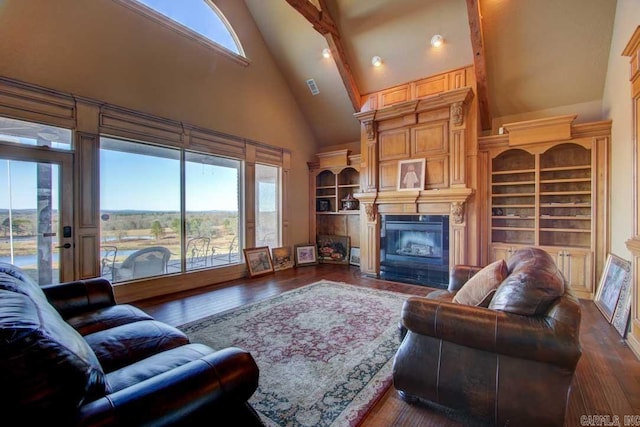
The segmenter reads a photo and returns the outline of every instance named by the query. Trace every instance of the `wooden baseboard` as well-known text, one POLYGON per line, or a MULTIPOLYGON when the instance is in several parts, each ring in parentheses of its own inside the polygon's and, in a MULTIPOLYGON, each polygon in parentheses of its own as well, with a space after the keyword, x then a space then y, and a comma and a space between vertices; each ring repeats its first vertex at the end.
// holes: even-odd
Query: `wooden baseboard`
POLYGON ((634 335, 630 333, 627 337, 626 341, 628 346, 632 351, 636 357, 640 360, 640 340, 634 335))

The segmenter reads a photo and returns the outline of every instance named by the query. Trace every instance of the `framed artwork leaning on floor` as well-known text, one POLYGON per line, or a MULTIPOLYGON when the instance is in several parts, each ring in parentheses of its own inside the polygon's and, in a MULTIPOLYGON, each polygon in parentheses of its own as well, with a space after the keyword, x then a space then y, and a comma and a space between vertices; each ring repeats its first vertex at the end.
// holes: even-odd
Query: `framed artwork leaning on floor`
POLYGON ((348 264, 350 251, 350 240, 348 236, 330 235, 318 235, 317 238, 318 256, 319 262, 325 263, 348 264))
POLYGON ((613 254, 609 254, 606 261, 605 265, 594 300, 595 304, 609 323, 611 323, 619 300, 624 283, 629 282, 631 267, 629 262, 613 254))
POLYGON ((282 247, 272 248, 272 259, 274 266, 274 271, 286 270, 284 269, 292 268, 295 264, 292 251, 290 246, 282 247))
POLYGON ((350 255, 349 260, 350 264, 356 266, 360 266, 360 248, 358 247, 352 247, 350 251, 350 255))
POLYGON ((274 272, 274 268, 268 246, 262 246, 264 247, 249 248, 242 250, 244 251, 245 261, 249 272, 249 276, 251 277, 274 272))
POLYGON ((313 244, 301 244, 295 246, 295 265, 298 266, 314 265, 318 263, 316 246, 313 244))

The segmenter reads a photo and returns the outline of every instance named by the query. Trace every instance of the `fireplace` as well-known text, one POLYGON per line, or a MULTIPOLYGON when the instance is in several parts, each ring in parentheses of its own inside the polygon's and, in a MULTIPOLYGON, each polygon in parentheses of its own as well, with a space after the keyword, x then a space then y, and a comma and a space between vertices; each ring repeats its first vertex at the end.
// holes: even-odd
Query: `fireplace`
POLYGON ((449 276, 449 215, 382 215, 381 221, 380 262, 380 277, 384 279, 441 288, 447 288, 449 276))

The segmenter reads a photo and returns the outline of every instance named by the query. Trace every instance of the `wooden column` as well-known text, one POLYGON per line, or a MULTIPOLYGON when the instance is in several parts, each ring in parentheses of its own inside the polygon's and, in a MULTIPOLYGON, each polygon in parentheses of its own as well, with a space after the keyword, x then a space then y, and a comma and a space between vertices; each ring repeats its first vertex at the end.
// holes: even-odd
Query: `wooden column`
POLYGON ((76 278, 83 279, 101 276, 100 263, 100 234, 99 183, 99 122, 100 108, 97 103, 90 101, 77 100, 77 127, 75 135, 75 159, 74 172, 76 189, 75 194, 74 210, 76 213, 75 236, 77 259, 77 265, 76 278))

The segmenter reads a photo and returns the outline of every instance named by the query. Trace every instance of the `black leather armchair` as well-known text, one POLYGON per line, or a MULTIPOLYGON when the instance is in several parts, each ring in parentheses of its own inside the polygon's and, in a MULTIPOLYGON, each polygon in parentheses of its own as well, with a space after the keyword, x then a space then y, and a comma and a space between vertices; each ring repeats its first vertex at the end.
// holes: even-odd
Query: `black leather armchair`
POLYGON ((259 375, 258 368, 250 354, 238 348, 227 348, 216 351, 202 344, 190 343, 186 335, 176 328, 157 321, 141 310, 131 305, 116 303, 110 282, 103 279, 93 279, 40 287, 18 268, 10 264, 0 262, 0 408, 6 420, 19 420, 21 425, 44 425, 50 423, 69 426, 208 425, 262 425, 260 418, 247 401, 257 388, 259 375))

